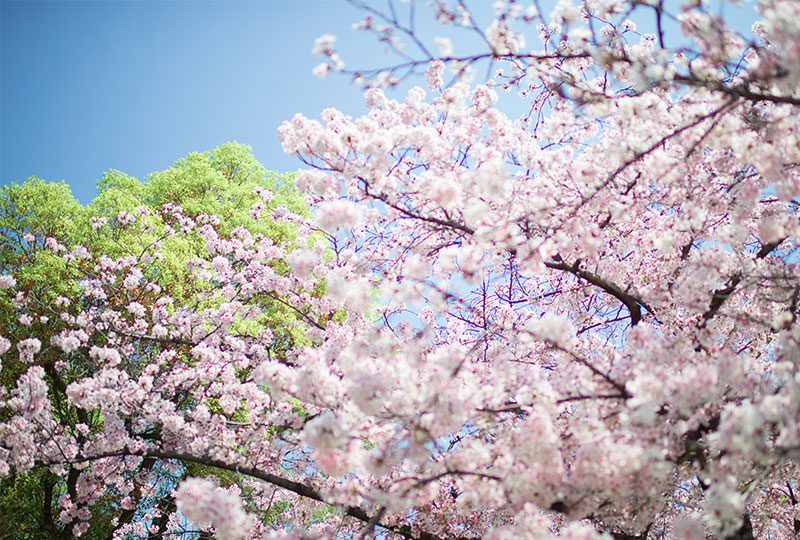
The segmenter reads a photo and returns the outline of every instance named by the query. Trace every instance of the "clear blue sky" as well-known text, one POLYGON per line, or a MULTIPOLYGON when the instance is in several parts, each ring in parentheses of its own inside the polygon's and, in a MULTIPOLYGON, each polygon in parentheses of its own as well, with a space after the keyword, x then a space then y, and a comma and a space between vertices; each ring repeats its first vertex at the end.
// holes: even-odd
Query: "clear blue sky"
POLYGON ((310 71, 320 61, 309 53, 316 37, 327 32, 346 36, 359 14, 342 0, 280 0, 212 2, 170 1, 26 2, 2 0, 0 4, 2 65, 0 183, 22 182, 32 174, 48 180, 66 181, 84 204, 93 198, 95 181, 111 167, 140 178, 166 167, 192 151, 205 151, 232 139, 251 145, 257 158, 269 169, 291 171, 300 168, 300 162, 283 154, 276 133, 278 125, 298 112, 317 118, 324 107, 335 106, 353 115, 363 111, 361 92, 342 78, 316 79, 310 71))
MULTIPOLYGON (((269 169, 291 172, 301 167, 300 161, 283 154, 276 133, 278 125, 298 112, 316 118, 325 107, 336 107, 353 116, 364 112, 362 92, 343 77, 315 78, 310 71, 320 61, 309 52, 315 39, 323 33, 336 34, 347 64, 362 67, 388 64, 391 60, 371 38, 354 35, 349 26, 362 15, 343 0, 182 1, 28 1, 0 0, 0 184, 18 183, 33 175, 47 180, 66 181, 84 204, 95 195, 95 181, 106 171, 113 168, 142 179, 150 173, 168 168, 174 161, 193 151, 206 151, 232 139, 251 145, 257 158, 269 169)), ((430 36, 443 32, 431 20, 422 30, 430 36)), ((474 5, 489 16, 491 0, 477 0, 474 5)), ((753 20, 747 16, 740 26, 747 29, 753 20)), ((727 5, 727 15, 743 15, 727 5)), ((385 6, 383 0, 374 0, 375 6, 385 6)), ((457 50, 464 44, 454 37, 457 50)))

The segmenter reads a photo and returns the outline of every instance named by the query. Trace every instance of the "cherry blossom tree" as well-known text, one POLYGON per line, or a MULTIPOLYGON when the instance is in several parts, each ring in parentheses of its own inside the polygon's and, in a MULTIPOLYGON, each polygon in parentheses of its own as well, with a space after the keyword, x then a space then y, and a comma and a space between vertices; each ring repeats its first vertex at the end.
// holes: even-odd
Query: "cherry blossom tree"
MULTIPOLYGON (((108 172, 98 184, 99 195, 83 208, 65 186, 35 179, 2 188, 0 264, 6 286, 13 281, 16 295, 0 299, 4 352, 12 341, 20 341, 16 348, 27 353, 19 358, 6 356, 0 374, 4 388, 13 388, 32 362, 43 369, 55 420, 66 429, 87 435, 102 429, 107 417, 101 409, 85 410, 71 406, 65 392, 70 384, 93 373, 95 353, 120 368, 120 376, 137 376, 161 351, 149 341, 135 338, 135 326, 123 356, 103 348, 107 336, 87 332, 76 320, 84 310, 123 305, 131 315, 166 307, 166 291, 172 306, 184 306, 187 301, 197 302, 213 285, 206 280, 190 279, 194 267, 210 260, 205 240, 195 222, 203 214, 227 234, 260 234, 279 244, 293 245, 297 229, 291 223, 259 219, 261 210, 272 205, 303 214, 309 211, 291 185, 291 178, 265 172, 245 146, 229 143, 206 153, 189 155, 164 172, 152 174, 143 183, 118 171, 108 172), (95 280, 107 279, 106 293, 92 300, 81 291, 95 280), (100 254, 100 267, 117 272, 102 279, 99 271, 80 263, 94 253, 100 254)), ((59 475, 43 467, 5 477, 0 484, 1 531, 14 538, 72 538, 75 530, 61 513, 63 504, 80 496, 80 469, 74 464, 59 475)), ((116 483, 125 486, 125 491, 108 489, 82 501, 89 507, 81 526, 90 538, 104 538, 153 509, 160 509, 166 521, 165 508, 176 508, 168 494, 184 475, 209 475, 208 470, 193 463, 177 463, 170 470, 152 458, 126 472, 116 483), (148 495, 140 477, 152 474, 158 489, 148 495)), ((273 335, 270 353, 277 359, 304 337, 291 323, 299 315, 287 305, 264 299, 259 319, 239 326, 239 330, 273 335)), ((239 481, 232 472, 225 481, 239 481)))
MULTIPOLYGON (((0 473, 14 476, 44 469, 76 487, 59 498, 59 520, 78 536, 87 532, 96 501, 115 493, 122 508, 137 503, 124 497, 145 492, 155 502, 113 533, 118 537, 310 538, 790 538, 799 533, 800 357, 798 242, 800 238, 800 5, 790 0, 761 0, 752 38, 735 29, 706 2, 559 0, 548 13, 536 2, 496 2, 485 21, 462 0, 388 5, 386 10, 354 0, 366 17, 355 24, 401 55, 397 63, 376 70, 348 69, 331 36, 322 36, 313 49, 325 59, 315 73, 346 73, 365 86, 369 114, 355 119, 329 108, 318 122, 299 115, 278 130, 284 150, 308 165, 295 179, 315 215, 266 201, 253 201, 252 218, 292 229, 293 237, 282 241, 204 213, 191 218, 172 200, 156 209, 170 238, 203 237, 205 254, 187 261, 178 300, 163 285, 163 244, 147 243, 136 260, 106 253, 102 243, 65 248, 51 235, 42 246, 69 269, 74 291, 50 313, 11 271, 0 278, 5 302, 17 323, 3 329, 3 363, 23 366, 2 398, 0 473), (298 338, 276 355, 275 330, 259 321, 277 304, 295 315, 287 324, 298 338), (98 418, 95 424, 64 422, 48 392, 63 379, 63 408, 98 418), (444 25, 446 37, 424 37, 416 22, 428 12, 444 25), (484 46, 482 53, 458 55, 456 29, 484 46), (423 74, 427 90, 414 85, 400 101, 385 89, 413 84, 423 74), (146 303, 125 291, 132 273, 146 303)), ((147 228, 149 215, 129 211, 123 223, 97 222, 98 233, 114 235, 114 227, 147 228)))

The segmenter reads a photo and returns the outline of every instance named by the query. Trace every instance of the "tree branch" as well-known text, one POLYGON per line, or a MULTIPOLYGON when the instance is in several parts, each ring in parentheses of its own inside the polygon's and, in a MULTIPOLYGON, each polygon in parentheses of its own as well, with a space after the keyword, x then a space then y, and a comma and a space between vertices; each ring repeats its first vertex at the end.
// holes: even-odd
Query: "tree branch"
POLYGON ((544 262, 545 266, 549 268, 568 272, 598 287, 623 303, 629 312, 632 326, 638 324, 642 317, 641 307, 643 307, 649 312, 654 315, 652 308, 648 305, 637 295, 632 294, 623 290, 617 285, 595 274, 586 271, 580 268, 580 261, 570 265, 562 261, 556 260, 544 262))
MULTIPOLYGON (((135 451, 126 449, 118 451, 105 453, 93 456, 81 456, 69 461, 70 464, 112 457, 135 457, 179 460, 235 472, 261 480, 306 498, 329 504, 319 491, 307 485, 248 466, 234 465, 221 460, 208 457, 202 457, 182 452, 158 450, 135 451)), ((385 525, 377 521, 363 508, 356 506, 339 506, 346 516, 352 517, 366 524, 372 524, 412 540, 442 540, 439 536, 424 532, 414 532, 409 525, 385 525)), ((478 540, 470 537, 447 537, 453 540, 478 540)), ((43 466, 50 466, 58 463, 52 462, 37 464, 43 466)))
MULTIPOLYGON (((743 278, 740 272, 730 278, 726 286, 713 291, 711 300, 708 307, 702 316, 698 326, 700 329, 705 328, 707 324, 717 313, 723 304, 733 293, 743 278)), ((775 241, 763 244, 761 248, 755 255, 755 259, 762 259, 766 257, 787 239, 783 237, 775 241)))

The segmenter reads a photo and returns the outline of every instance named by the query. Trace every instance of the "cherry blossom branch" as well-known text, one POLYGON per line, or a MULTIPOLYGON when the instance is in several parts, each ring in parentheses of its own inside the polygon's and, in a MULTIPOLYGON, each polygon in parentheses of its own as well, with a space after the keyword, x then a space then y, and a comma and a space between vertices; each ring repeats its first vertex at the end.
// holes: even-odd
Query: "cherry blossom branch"
POLYGON ((571 212, 570 218, 575 217, 579 208, 586 204, 604 189, 610 185, 619 175, 632 165, 653 152, 681 133, 696 126, 709 119, 714 118, 734 106, 735 100, 728 100, 711 111, 700 116, 663 136, 656 141, 644 150, 635 152, 633 157, 623 163, 612 172, 590 195, 583 197, 580 205, 571 212))
POLYGON ((558 404, 565 403, 574 401, 578 401, 596 399, 619 399, 626 400, 632 396, 620 393, 618 394, 609 394, 587 395, 578 395, 561 398, 555 401, 558 404))
POLYGON ((800 98, 794 97, 790 95, 778 95, 760 92, 755 92, 749 89, 745 83, 735 86, 728 86, 719 82, 705 80, 694 77, 680 75, 676 75, 674 79, 676 82, 690 86, 705 88, 712 90, 718 91, 734 98, 742 98, 752 102, 759 102, 764 101, 779 104, 787 104, 800 106, 800 98))
MULTIPOLYGON (((389 5, 391 13, 391 17, 359 0, 347 0, 350 4, 357 8, 372 14, 399 30, 409 37, 424 55, 432 56, 425 45, 420 41, 414 28, 415 21, 414 12, 414 4, 411 4, 409 18, 409 27, 407 28, 401 25, 394 8, 394 3, 390 0, 389 5)), ((400 52, 396 47, 395 52, 400 52)))
MULTIPOLYGON (((123 450, 102 453, 92 456, 78 456, 68 461, 60 462, 37 463, 38 466, 48 466, 66 463, 72 464, 112 457, 135 457, 165 459, 172 459, 189 462, 238 473, 267 482, 277 487, 325 504, 329 504, 320 492, 310 486, 248 466, 234 465, 224 461, 207 456, 198 456, 182 452, 161 450, 145 450, 139 451, 127 449, 123 450)), ((342 506, 345 515, 356 519, 368 525, 377 526, 412 540, 442 540, 439 536, 424 532, 414 532, 409 525, 394 525, 382 524, 361 507, 355 506, 342 506)), ((448 536, 451 540, 477 540, 470 537, 448 536)))
POLYGON ((124 332, 116 328, 112 330, 115 334, 136 340, 148 341, 165 345, 180 345, 193 347, 208 337, 208 335, 204 337, 197 342, 175 338, 161 338, 153 336, 149 336, 124 332))
POLYGON ((632 397, 631 393, 626 389, 625 385, 614 379, 608 374, 603 372, 588 360, 567 348, 549 340, 545 340, 545 343, 552 348, 563 352, 567 354, 580 364, 588 368, 593 373, 611 385, 626 399, 632 397))
POLYGON ((643 299, 637 295, 632 294, 625 291, 615 284, 596 275, 586 271, 580 268, 580 259, 571 265, 563 261, 556 260, 554 261, 547 261, 544 263, 546 267, 568 272, 598 287, 607 293, 616 298, 625 305, 629 312, 631 321, 631 326, 635 326, 642 319, 641 306, 643 307, 655 317, 653 310, 643 299))
POLYGON ((409 218, 421 221, 440 225, 449 228, 458 230, 469 235, 474 234, 475 230, 468 226, 453 220, 444 220, 430 216, 425 216, 408 210, 397 204, 390 202, 387 197, 371 193, 369 189, 369 183, 363 178, 358 178, 363 182, 365 195, 373 199, 378 200, 409 218))
POLYGON ((318 329, 323 330, 326 328, 322 324, 315 320, 308 314, 304 312, 295 306, 283 299, 278 296, 268 292, 262 292, 263 295, 282 304, 291 309, 303 318, 307 322, 318 329))
MULTIPOLYGON (((545 265, 550 268, 566 271, 602 289, 622 302, 630 312, 631 325, 635 326, 642 318, 640 305, 655 317, 653 310, 644 300, 637 296, 624 291, 618 286, 596 275, 579 268, 579 260, 573 265, 569 265, 563 262, 546 261, 545 265)), ((431 223, 458 230, 469 235, 474 234, 474 229, 453 220, 443 220, 430 216, 425 216, 408 210, 399 205, 388 201, 386 197, 369 192, 369 183, 363 178, 359 178, 363 183, 365 194, 369 197, 381 201, 409 218, 431 223)))
MULTIPOLYGON (((729 279, 728 283, 724 287, 714 290, 708 307, 701 317, 697 327, 701 329, 705 328, 708 322, 715 317, 717 313, 727 299, 731 296, 743 279, 742 273, 737 273, 729 279)), ((763 244, 761 248, 755 255, 755 259, 762 259, 766 257, 771 253, 785 241, 787 237, 783 237, 775 241, 763 244)))

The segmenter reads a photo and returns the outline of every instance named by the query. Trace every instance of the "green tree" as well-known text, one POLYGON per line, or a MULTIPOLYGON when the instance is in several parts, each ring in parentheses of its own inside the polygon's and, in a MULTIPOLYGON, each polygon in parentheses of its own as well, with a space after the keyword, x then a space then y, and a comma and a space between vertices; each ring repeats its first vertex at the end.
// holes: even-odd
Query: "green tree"
MULTIPOLYGON (((142 181, 112 169, 98 183, 98 196, 87 206, 80 205, 66 185, 32 178, 21 185, 9 185, 0 190, 0 274, 14 274, 20 291, 54 316, 36 321, 17 320, 14 299, 0 296, 0 334, 14 342, 27 338, 51 336, 67 326, 58 318, 65 310, 77 314, 97 301, 79 293, 80 274, 56 252, 73 253, 78 260, 83 249, 118 260, 128 257, 140 263, 154 245, 159 245, 160 259, 147 262, 147 272, 157 273, 161 291, 120 284, 114 296, 102 301, 110 304, 136 301, 149 310, 165 291, 174 300, 173 310, 213 285, 190 278, 190 261, 209 258, 206 241, 196 226, 202 215, 219 217, 218 231, 227 235, 241 226, 252 234, 268 237, 276 244, 297 244, 297 229, 268 219, 271 208, 285 207, 286 211, 308 216, 310 212, 294 188, 291 176, 266 171, 253 157, 249 147, 230 142, 209 152, 192 154, 142 181), (167 205, 182 207, 180 214, 159 211, 167 205), (254 205, 264 205, 263 220, 253 214, 254 205), (69 298, 81 299, 66 308, 64 304, 69 298), (130 226, 130 215, 137 215, 136 226, 130 226)), ((68 493, 76 500, 79 470, 74 468, 59 476, 43 468, 2 479, 0 490, 0 538, 43 539, 71 537, 71 530, 59 521, 59 498, 68 493)), ((168 465, 146 458, 131 475, 131 493, 108 496, 93 506, 88 538, 108 538, 122 525, 143 519, 144 514, 158 509, 165 519, 172 507, 169 492, 184 474, 204 475, 201 466, 180 463, 168 465), (142 493, 136 475, 158 475, 162 493, 142 493), (130 496, 132 504, 120 505, 124 495, 130 496)), ((67 402, 66 387, 89 369, 87 345, 71 356, 67 368, 53 369, 62 351, 45 343, 36 360, 48 375, 51 403, 61 423, 74 431, 82 423, 90 434, 104 427, 101 413, 77 409, 67 402)), ((273 355, 279 357, 305 337, 296 329, 297 311, 275 298, 263 298, 259 320, 239 323, 238 331, 256 334, 268 330, 275 335, 273 355)), ((123 362, 131 375, 138 375, 161 351, 157 343, 143 340, 123 362)), ((16 378, 30 366, 8 354, 4 359, 0 384, 13 389, 16 378)), ((275 272, 288 272, 288 266, 278 262, 275 272)), ((175 403, 177 409, 188 406, 191 397, 186 396, 186 403, 175 403)), ((233 484, 240 479, 233 473, 225 480, 233 484)), ((151 426, 153 437, 158 436, 158 426, 151 426)), ((6 420, 7 412, 0 410, 0 417, 6 420)), ((163 526, 156 517, 151 524, 163 526)), ((188 348, 178 353, 188 356, 188 348)))

